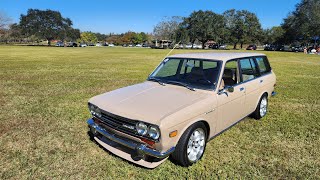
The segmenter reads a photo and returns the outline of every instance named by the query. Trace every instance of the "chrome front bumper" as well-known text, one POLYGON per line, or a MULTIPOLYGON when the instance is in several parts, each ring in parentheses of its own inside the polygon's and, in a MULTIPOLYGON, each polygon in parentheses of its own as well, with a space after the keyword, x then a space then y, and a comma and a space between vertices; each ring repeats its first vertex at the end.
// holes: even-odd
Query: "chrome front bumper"
POLYGON ((163 153, 156 150, 150 148, 143 144, 132 142, 134 141, 127 141, 123 139, 121 139, 115 136, 114 134, 110 133, 100 126, 95 123, 93 119, 91 119, 91 118, 87 120, 87 122, 89 126, 91 131, 96 131, 100 134, 109 139, 115 142, 131 149, 133 149, 137 151, 138 155, 142 156, 147 155, 162 159, 167 157, 172 153, 174 152, 175 148, 176 147, 171 147, 170 149, 163 153))

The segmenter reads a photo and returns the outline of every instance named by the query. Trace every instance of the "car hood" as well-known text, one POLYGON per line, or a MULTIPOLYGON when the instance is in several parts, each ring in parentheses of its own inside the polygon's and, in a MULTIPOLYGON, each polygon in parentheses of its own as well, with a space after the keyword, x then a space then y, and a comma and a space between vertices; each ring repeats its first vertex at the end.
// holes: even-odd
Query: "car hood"
POLYGON ((89 102, 97 106, 103 110, 117 115, 131 119, 144 121, 150 123, 159 125, 160 121, 167 116, 175 112, 199 101, 210 95, 200 90, 192 91, 184 87, 180 86, 167 84, 168 85, 163 86, 155 82, 146 81, 146 82, 126 87, 102 94, 94 97, 89 100, 89 102))

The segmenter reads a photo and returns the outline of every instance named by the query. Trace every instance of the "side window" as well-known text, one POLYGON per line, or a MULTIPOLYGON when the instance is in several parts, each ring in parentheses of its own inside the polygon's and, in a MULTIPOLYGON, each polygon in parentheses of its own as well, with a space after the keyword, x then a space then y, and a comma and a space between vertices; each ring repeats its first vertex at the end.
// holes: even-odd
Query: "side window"
POLYGON ((257 56, 256 61, 259 67, 260 73, 261 74, 265 74, 271 72, 271 69, 268 61, 266 57, 258 57, 257 56))
POLYGON ((258 68, 257 67, 253 59, 252 58, 249 58, 245 59, 241 59, 240 62, 241 72, 242 82, 244 82, 255 78, 259 76, 258 68))
POLYGON ((223 74, 222 80, 220 85, 220 89, 222 89, 226 86, 233 86, 239 82, 238 74, 238 65, 237 60, 234 60, 226 62, 225 67, 223 74))

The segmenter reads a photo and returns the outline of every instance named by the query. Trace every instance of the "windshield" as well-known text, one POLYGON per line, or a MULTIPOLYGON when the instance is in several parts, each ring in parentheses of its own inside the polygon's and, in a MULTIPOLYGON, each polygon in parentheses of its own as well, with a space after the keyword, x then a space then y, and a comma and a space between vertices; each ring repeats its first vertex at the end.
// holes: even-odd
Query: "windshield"
POLYGON ((191 88, 206 89, 215 89, 217 83, 220 70, 221 66, 221 61, 205 60, 193 59, 189 59, 171 58, 169 59, 165 59, 156 69, 149 77, 148 80, 155 80, 165 83, 182 85, 187 86, 191 88))

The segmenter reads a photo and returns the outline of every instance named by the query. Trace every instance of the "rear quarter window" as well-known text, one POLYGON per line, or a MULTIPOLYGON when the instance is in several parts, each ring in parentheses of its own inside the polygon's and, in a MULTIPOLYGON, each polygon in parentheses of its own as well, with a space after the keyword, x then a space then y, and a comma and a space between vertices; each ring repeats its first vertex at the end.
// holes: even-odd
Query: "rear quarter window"
POLYGON ((271 68, 267 58, 265 57, 256 57, 256 61, 258 65, 259 69, 261 75, 271 72, 271 68))

